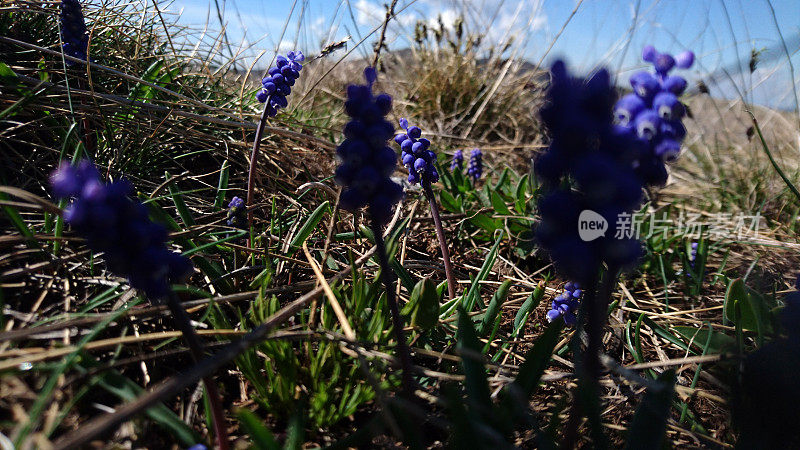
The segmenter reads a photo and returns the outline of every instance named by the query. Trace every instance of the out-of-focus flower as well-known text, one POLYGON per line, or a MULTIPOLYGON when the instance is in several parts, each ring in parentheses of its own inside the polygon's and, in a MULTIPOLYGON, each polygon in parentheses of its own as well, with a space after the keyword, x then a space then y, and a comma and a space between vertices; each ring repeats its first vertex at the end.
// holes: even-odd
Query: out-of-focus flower
POLYGON ((481 150, 476 148, 472 150, 468 166, 467 173, 472 178, 477 181, 481 176, 483 171, 482 154, 481 150))
MULTIPOLYGON (((78 0, 62 0, 60 4, 60 12, 59 17, 61 29, 62 48, 66 55, 83 60, 87 60, 89 38, 81 6, 78 0)), ((67 60, 66 64, 70 66, 75 65, 76 62, 67 60)))
POLYGON ((367 205, 374 220, 384 224, 390 218, 392 206, 402 197, 402 187, 389 178, 396 168, 397 158, 395 151, 386 144, 394 132, 394 128, 385 118, 391 109, 392 99, 387 94, 373 95, 372 86, 377 77, 374 68, 368 67, 364 72, 367 85, 349 85, 344 109, 351 118, 344 128, 345 139, 336 150, 342 164, 336 169, 336 181, 344 187, 340 201, 342 208, 353 211, 367 205))
POLYGON ((450 167, 452 172, 461 171, 463 167, 463 163, 464 159, 463 152, 462 150, 456 150, 453 156, 452 162, 450 167))
POLYGON ((110 270, 129 279, 131 286, 142 291, 152 300, 158 300, 168 295, 170 282, 182 280, 192 272, 192 264, 187 258, 166 249, 167 233, 163 226, 153 223, 149 218, 147 208, 139 201, 130 197, 132 186, 125 179, 107 184, 100 181, 99 173, 89 161, 81 161, 76 167, 65 162, 50 176, 55 196, 59 198, 75 198, 64 212, 64 219, 76 233, 85 238, 90 249, 96 252, 102 252, 110 270))

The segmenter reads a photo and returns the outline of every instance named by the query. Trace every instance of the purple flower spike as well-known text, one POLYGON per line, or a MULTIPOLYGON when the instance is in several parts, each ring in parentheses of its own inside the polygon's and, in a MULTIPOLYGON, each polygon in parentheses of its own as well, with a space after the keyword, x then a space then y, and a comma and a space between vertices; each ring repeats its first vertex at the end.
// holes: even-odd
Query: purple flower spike
POLYGON ((394 151, 386 145, 388 140, 394 136, 394 127, 383 117, 391 108, 391 98, 387 95, 373 96, 372 89, 376 74, 368 68, 365 72, 366 85, 352 85, 347 88, 347 99, 345 103, 345 109, 351 120, 345 127, 345 139, 337 149, 337 154, 343 163, 337 168, 335 179, 344 188, 340 201, 342 208, 351 211, 367 206, 374 220, 381 224, 386 223, 390 217, 392 208, 402 196, 402 187, 391 180, 390 176, 394 171, 397 157, 394 151))
POLYGON ((462 150, 458 150, 454 153, 450 168, 452 172, 455 172, 456 170, 461 171, 463 167, 463 162, 464 158, 462 150))
POLYGON ((476 181, 481 177, 483 168, 482 159, 482 153, 480 149, 473 149, 471 153, 467 171, 467 174, 471 177, 476 181))
POLYGON ((679 54, 675 57, 676 67, 683 69, 688 69, 693 65, 695 57, 694 53, 691 51, 684 51, 679 54))
POLYGON ((642 55, 642 59, 647 62, 653 63, 655 60, 658 54, 654 46, 650 45, 646 45, 643 49, 642 55))
POLYGON ((107 184, 102 182, 97 171, 89 161, 83 161, 74 167, 62 164, 51 177, 55 196, 62 198, 74 198, 73 202, 64 210, 64 219, 76 233, 86 239, 87 245, 96 252, 103 252, 109 270, 128 278, 132 287, 141 290, 152 300, 159 300, 169 294, 169 283, 186 278, 192 271, 191 261, 166 249, 167 232, 163 227, 150 221, 146 207, 135 198, 130 197, 132 186, 124 180, 107 184))
MULTIPOLYGON (((69 56, 83 60, 87 60, 88 46, 88 33, 80 3, 78 0, 62 0, 60 6, 60 12, 59 16, 61 31, 62 46, 64 53, 69 56)), ((69 66, 74 66, 76 62, 67 60, 66 63, 69 66)))
POLYGON ((262 89, 256 93, 256 99, 261 103, 268 103, 265 107, 265 112, 267 116, 272 117, 277 114, 277 110, 288 106, 288 102, 286 98, 291 92, 291 88, 299 77, 299 74, 302 67, 301 63, 304 59, 303 53, 299 52, 289 52, 286 57, 279 55, 276 58, 276 66, 268 69, 268 75, 262 79, 262 89))
POLYGON ((579 306, 582 295, 582 291, 577 288, 577 283, 569 282, 564 286, 565 291, 561 294, 554 298, 551 304, 551 308, 546 315, 548 322, 552 322, 562 317, 567 326, 573 326, 578 321, 575 313, 579 306))
POLYGON ((430 183, 434 183, 438 181, 439 175, 435 167, 436 155, 433 151, 429 150, 430 145, 430 141, 421 137, 422 131, 418 126, 411 126, 406 118, 401 118, 399 121, 400 126, 406 130, 406 134, 400 136, 405 138, 399 142, 402 154, 401 158, 404 166, 406 166, 409 172, 408 182, 413 185, 422 181, 426 181, 430 183))
POLYGON ((247 213, 244 200, 236 196, 235 195, 228 205, 227 221, 226 222, 228 226, 240 228, 245 228, 247 224, 247 213))

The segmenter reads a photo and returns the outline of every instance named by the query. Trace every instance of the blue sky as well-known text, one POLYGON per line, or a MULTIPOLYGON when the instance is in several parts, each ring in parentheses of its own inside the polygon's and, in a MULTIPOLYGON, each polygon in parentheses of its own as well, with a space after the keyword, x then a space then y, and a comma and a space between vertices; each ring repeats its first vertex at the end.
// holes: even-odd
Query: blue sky
MULTIPOLYGON (((672 0, 653 1, 619 0, 421 0, 399 0, 397 21, 391 24, 388 43, 391 50, 407 47, 416 20, 433 21, 440 14, 446 26, 463 13, 468 29, 485 35, 488 42, 499 42, 512 35, 518 44, 516 55, 537 62, 544 58, 545 65, 555 57, 565 58, 573 68, 586 71, 601 66, 608 66, 619 75, 622 83, 633 70, 641 67, 640 48, 649 42, 661 50, 675 53, 690 48, 698 55, 697 64, 685 74, 689 78, 711 79, 710 86, 717 95, 730 97, 742 92, 749 101, 793 110, 797 102, 792 87, 792 72, 780 39, 782 33, 795 68, 795 86, 800 79, 800 4, 797 0, 720 0, 710 1, 672 0), (747 67, 752 49, 766 49, 762 56, 763 61, 752 75, 747 67), (544 54, 574 10, 575 14, 549 52, 544 54)), ((230 42, 235 46, 243 45, 245 55, 252 56, 265 52, 259 66, 267 64, 278 48, 283 52, 298 47, 309 54, 318 51, 322 44, 351 36, 355 43, 381 23, 387 0, 218 0, 230 42)), ((195 26, 205 25, 208 18, 212 28, 220 29, 214 0, 176 0, 169 9, 182 12, 180 23, 195 26)), ((361 56, 370 52, 373 37, 352 54, 361 56)))

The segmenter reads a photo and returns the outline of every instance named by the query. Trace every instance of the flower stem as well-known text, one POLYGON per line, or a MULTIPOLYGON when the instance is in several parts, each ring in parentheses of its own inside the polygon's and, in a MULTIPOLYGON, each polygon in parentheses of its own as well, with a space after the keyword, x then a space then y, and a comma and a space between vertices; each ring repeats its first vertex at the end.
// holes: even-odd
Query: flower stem
POLYGON ((573 351, 575 355, 575 365, 579 380, 576 394, 577 398, 564 434, 565 440, 560 448, 574 448, 577 438, 577 431, 581 416, 586 416, 592 433, 592 438, 595 448, 606 448, 608 444, 600 419, 599 390, 599 381, 602 374, 602 365, 600 361, 600 354, 602 350, 602 339, 607 317, 607 311, 613 287, 617 279, 619 270, 613 266, 605 270, 599 283, 596 277, 586 286, 586 296, 581 302, 578 328, 573 338, 573 351), (586 348, 581 352, 581 335, 585 328, 586 335, 586 348))
POLYGON ((449 252, 443 228, 437 203, 430 184, 427 180, 423 179, 422 184, 424 193, 429 203, 431 212, 435 227, 438 240, 439 240, 447 282, 449 298, 452 300, 455 296, 455 292, 456 284, 453 276, 449 252))
POLYGON ((395 291, 394 281, 389 263, 380 223, 373 218, 371 221, 371 226, 374 236, 376 247, 376 252, 381 270, 381 278, 385 288, 387 303, 389 307, 393 322, 393 326, 402 368, 402 379, 403 389, 408 397, 413 396, 415 384, 412 375, 412 366, 410 352, 404 334, 404 326, 396 298, 395 291))
MULTIPOLYGON (((189 347, 193 359, 196 363, 203 360, 204 356, 203 345, 191 324, 190 318, 181 305, 175 294, 171 293, 166 300, 167 305, 171 312, 174 320, 176 324, 181 331, 189 347)), ((220 450, 228 450, 229 446, 228 442, 229 440, 224 420, 224 415, 222 407, 220 394, 212 377, 208 376, 203 379, 211 407, 212 419, 220 450)))
MULTIPOLYGON (((248 209, 248 230, 252 230, 253 211, 255 176, 260 145, 267 118, 267 110, 269 107, 271 96, 266 99, 264 108, 256 129, 253 146, 250 159, 250 163, 248 175, 246 204, 248 209)), ((252 241, 248 233, 247 245, 248 249, 252 247, 252 241)))

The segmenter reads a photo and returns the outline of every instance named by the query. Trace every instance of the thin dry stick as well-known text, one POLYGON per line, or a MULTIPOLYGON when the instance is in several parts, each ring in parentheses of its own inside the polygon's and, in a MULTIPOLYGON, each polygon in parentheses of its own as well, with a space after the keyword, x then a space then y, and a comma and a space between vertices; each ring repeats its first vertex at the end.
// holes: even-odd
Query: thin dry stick
POLYGON ((346 337, 350 340, 355 340, 356 338, 354 331, 353 331, 345 314, 329 285, 325 279, 316 261, 312 256, 305 241, 304 241, 302 245, 303 250, 316 276, 330 303, 346 337))
POLYGON ((429 182, 423 178, 422 184, 425 195, 429 203, 431 212, 440 246, 442 252, 442 256, 448 288, 448 293, 451 300, 455 298, 455 288, 456 284, 453 276, 449 253, 445 236, 436 200, 429 182))
POLYGON ((373 68, 377 68, 381 50, 384 45, 386 32, 390 20, 394 15, 394 10, 398 0, 393 0, 387 9, 386 15, 382 26, 380 35, 378 41, 376 42, 375 49, 374 57, 371 65, 373 68))

